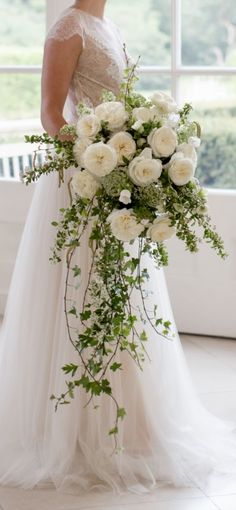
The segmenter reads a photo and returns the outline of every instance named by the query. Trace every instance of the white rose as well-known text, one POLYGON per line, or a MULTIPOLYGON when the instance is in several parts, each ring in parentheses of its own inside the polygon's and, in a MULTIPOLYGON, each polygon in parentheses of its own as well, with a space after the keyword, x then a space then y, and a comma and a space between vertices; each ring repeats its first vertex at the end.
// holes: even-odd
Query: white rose
POLYGON ((201 139, 199 137, 195 136, 191 136, 190 138, 189 136, 188 143, 189 144, 193 145, 193 147, 198 148, 200 147, 201 143, 201 139))
POLYGON ((195 168, 193 162, 190 158, 184 158, 180 157, 174 159, 168 171, 169 176, 173 183, 179 186, 185 185, 191 180, 194 175, 195 168))
POLYGON ((141 223, 138 223, 132 209, 123 208, 123 209, 114 211, 109 215, 107 219, 110 224, 112 233, 115 237, 121 241, 128 242, 138 237, 145 228, 141 223))
POLYGON ((105 102, 99 105, 95 109, 95 115, 102 121, 108 122, 109 129, 113 131, 113 130, 117 130, 122 128, 128 119, 128 114, 125 109, 123 103, 116 101, 111 101, 109 102, 105 102))
POLYGON ((91 113, 92 114, 88 114, 84 115, 78 120, 76 128, 77 134, 80 137, 84 137, 88 138, 93 137, 97 135, 101 128, 101 123, 99 119, 95 114, 91 113))
POLYGON ((156 92, 152 95, 151 100, 161 113, 165 115, 165 114, 172 113, 176 113, 178 109, 178 107, 176 103, 173 98, 165 93, 160 91, 161 92, 157 91, 159 92, 156 92))
POLYGON ((162 242, 167 239, 171 238, 175 233, 176 232, 175 227, 171 225, 170 219, 167 217, 163 217, 165 218, 157 218, 153 223, 148 229, 147 232, 147 236, 150 237, 153 242, 162 242))
POLYGON ((85 198, 92 199, 100 187, 100 184, 93 177, 88 171, 84 170, 82 171, 77 171, 74 175, 72 179, 72 185, 73 189, 80 197, 85 198))
POLYGON ((162 162, 156 159, 152 159, 152 154, 151 149, 146 148, 148 149, 144 149, 140 155, 132 160, 132 161, 129 165, 128 172, 131 180, 137 185, 141 186, 145 186, 157 181, 162 173, 162 162))
POLYGON ((175 132, 171 128, 167 126, 162 127, 153 129, 149 135, 147 140, 152 149, 154 156, 159 157, 167 157, 171 155, 175 151, 177 144, 177 136, 175 132))
POLYGON ((92 144, 92 140, 84 137, 76 141, 74 145, 73 150, 74 156, 77 162, 80 166, 83 166, 83 157, 84 153, 88 146, 92 144))
POLYGON ((123 190, 122 190, 120 194, 119 201, 127 205, 127 204, 131 203, 131 192, 129 190, 125 189, 123 190))
POLYGON ((150 107, 144 107, 134 108, 133 112, 133 116, 136 121, 140 121, 142 124, 150 122, 152 120, 157 119, 155 120, 159 119, 160 116, 158 111, 156 107, 154 106, 150 107))
POLYGON ((197 163, 197 154, 195 149, 193 145, 187 143, 183 143, 179 145, 178 145, 176 149, 177 153, 180 152, 182 153, 185 158, 187 158, 191 159, 195 167, 196 167, 197 163))
POLYGON ((102 177, 109 174, 116 167, 117 163, 117 155, 114 149, 107 145, 102 142, 98 142, 91 145, 86 149, 83 157, 84 161, 84 165, 86 169, 93 174, 98 177, 102 177))
POLYGON ((118 164, 124 165, 123 157, 130 159, 132 158, 136 151, 136 144, 134 140, 130 134, 122 131, 117 133, 109 140, 108 145, 112 147, 116 152, 118 159, 118 164))

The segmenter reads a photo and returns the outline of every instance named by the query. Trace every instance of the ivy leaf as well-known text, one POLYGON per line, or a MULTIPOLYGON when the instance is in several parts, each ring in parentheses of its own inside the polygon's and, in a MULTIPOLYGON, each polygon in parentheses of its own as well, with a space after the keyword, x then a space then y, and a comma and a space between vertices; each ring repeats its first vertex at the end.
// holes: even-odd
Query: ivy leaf
POLYGON ((115 427, 111 429, 110 428, 109 435, 116 435, 118 432, 118 427, 117 426, 115 427))
POLYGON ((81 273, 81 268, 77 265, 76 265, 72 268, 74 275, 74 277, 76 277, 80 275, 81 273))
POLYGON ((114 362, 110 367, 110 369, 114 372, 121 368, 122 366, 122 364, 120 363, 114 362))
POLYGON ((117 412, 117 418, 120 418, 122 421, 126 415, 127 414, 125 409, 123 408, 119 408, 117 412))
POLYGON ((73 306, 68 312, 68 314, 75 315, 73 316, 79 317, 77 315, 77 311, 75 306, 73 306))

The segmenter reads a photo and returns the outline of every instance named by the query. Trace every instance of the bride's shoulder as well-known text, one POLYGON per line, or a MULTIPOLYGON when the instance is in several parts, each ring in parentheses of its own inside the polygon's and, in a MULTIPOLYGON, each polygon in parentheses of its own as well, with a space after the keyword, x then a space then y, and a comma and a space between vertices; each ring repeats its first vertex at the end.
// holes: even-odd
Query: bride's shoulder
POLYGON ((83 19, 78 9, 72 8, 67 8, 61 13, 55 22, 48 31, 46 39, 55 39, 61 41, 66 40, 76 35, 80 36, 84 41, 84 26, 83 19))

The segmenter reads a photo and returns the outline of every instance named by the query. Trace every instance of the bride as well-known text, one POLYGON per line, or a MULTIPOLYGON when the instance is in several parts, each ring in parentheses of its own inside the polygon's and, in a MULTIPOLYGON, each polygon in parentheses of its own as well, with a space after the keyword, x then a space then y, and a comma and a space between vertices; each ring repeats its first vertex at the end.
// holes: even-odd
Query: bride
MULTIPOLYGON (((6 311, 0 335, 0 483, 28 488, 49 483, 62 490, 75 486, 87 490, 97 487, 112 488, 118 492, 126 489, 139 492, 149 489, 163 481, 179 485, 196 485, 203 489, 221 481, 225 483, 236 475, 236 437, 234 424, 224 422, 207 412, 200 403, 192 386, 179 338, 175 329, 163 273, 155 268, 149 258, 148 265, 152 304, 157 303, 162 316, 172 321, 175 338, 173 342, 165 342, 150 330, 148 334, 148 353, 151 361, 146 361, 142 373, 128 356, 122 358, 123 372, 114 374, 113 387, 117 398, 127 410, 127 416, 120 427, 120 437, 124 450, 111 456, 112 439, 106 434, 115 412, 108 398, 102 397, 101 405, 96 411, 90 406, 84 408, 85 396, 80 392, 69 406, 61 406, 56 414, 49 395, 62 393, 64 389, 64 378, 61 367, 76 356, 68 339, 63 308, 65 262, 54 266, 48 262, 55 232, 50 221, 59 219, 59 208, 68 206, 66 186, 59 188, 57 176, 52 174, 40 178, 36 188, 20 245, 10 289, 6 311)), ((44 129, 52 136, 56 135, 64 124, 76 120, 76 104, 82 101, 91 106, 97 105, 103 88, 117 93, 124 69, 127 64, 122 42, 117 27, 104 16, 105 0, 80 0, 64 11, 49 33, 46 41, 42 81, 42 121, 44 129)), ((78 254, 78 264, 86 273, 88 254, 88 246, 85 238, 78 254)), ((68 178, 74 173, 71 168, 68 178)))

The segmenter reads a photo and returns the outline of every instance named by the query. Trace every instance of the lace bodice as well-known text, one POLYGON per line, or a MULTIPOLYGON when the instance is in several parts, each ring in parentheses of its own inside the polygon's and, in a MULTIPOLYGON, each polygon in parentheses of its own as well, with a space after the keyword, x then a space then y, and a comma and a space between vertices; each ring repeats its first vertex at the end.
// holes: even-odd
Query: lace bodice
POLYGON ((101 93, 103 89, 110 90, 117 93, 123 75, 123 71, 127 64, 127 60, 125 54, 121 37, 118 29, 114 23, 106 18, 101 19, 74 7, 70 7, 63 12, 57 21, 52 27, 47 35, 47 39, 51 38, 62 41, 66 40, 75 35, 80 35, 83 42, 83 50, 79 58, 71 83, 66 106, 65 116, 68 121, 76 118, 76 106, 78 102, 82 101, 91 106, 97 105, 100 101, 101 93))

